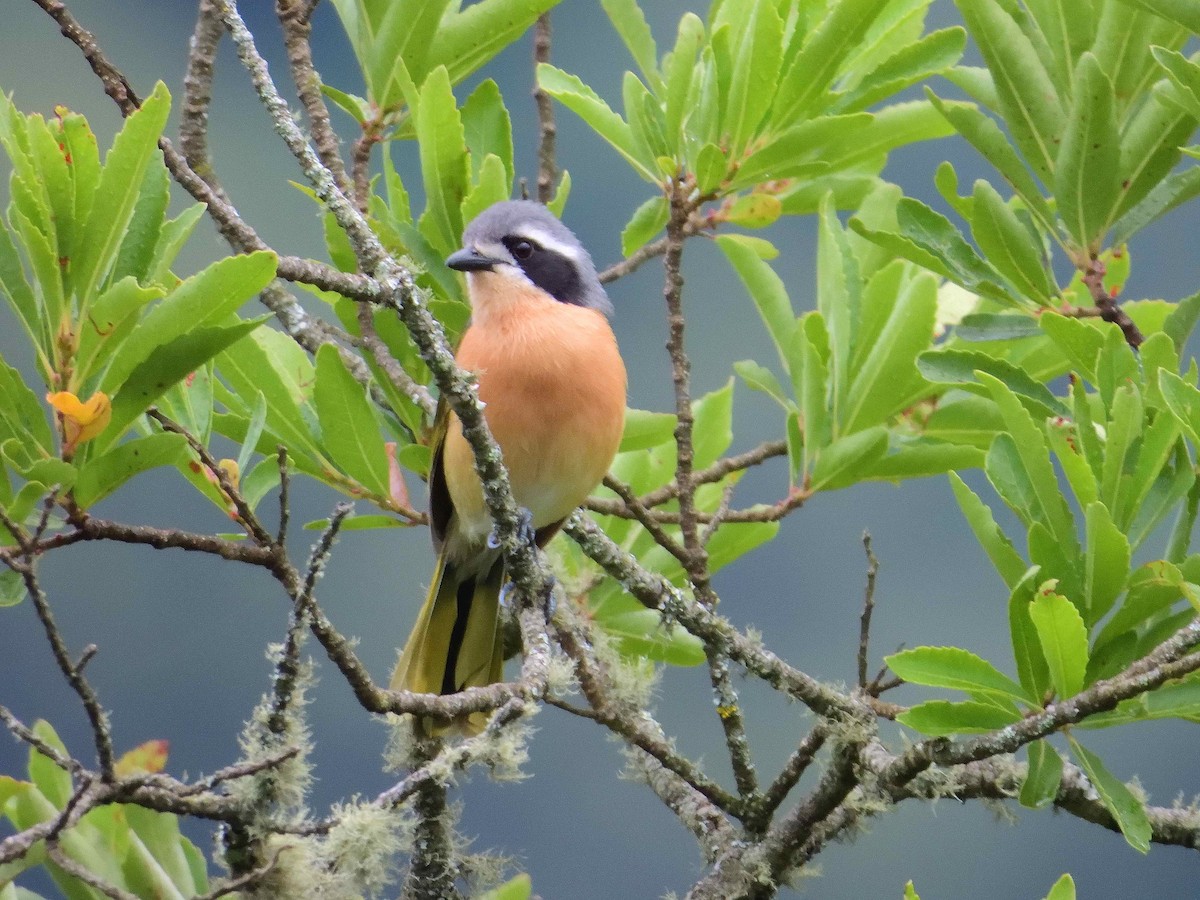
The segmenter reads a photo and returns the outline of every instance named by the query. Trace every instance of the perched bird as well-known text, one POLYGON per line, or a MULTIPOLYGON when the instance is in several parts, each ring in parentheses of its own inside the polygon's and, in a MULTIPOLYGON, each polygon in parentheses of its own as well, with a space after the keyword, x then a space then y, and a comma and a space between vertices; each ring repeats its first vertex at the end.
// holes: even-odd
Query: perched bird
MULTIPOLYGON (((503 454, 516 502, 530 513, 538 545, 543 547, 603 478, 613 460, 622 434, 626 401, 626 372, 607 318, 612 309, 590 257, 573 233, 542 205, 531 201, 504 201, 485 209, 464 231, 464 247, 447 258, 447 266, 466 273, 472 317, 455 356, 460 366, 475 373, 487 423, 503 454)), ((455 416, 443 400, 434 423, 429 483, 431 532, 438 559, 425 602, 391 680, 392 689, 448 694, 502 680, 503 642, 498 621, 500 594, 505 578, 500 552, 489 538, 493 529, 470 447, 455 416)), ((458 725, 465 731, 479 730, 482 716, 458 725)))

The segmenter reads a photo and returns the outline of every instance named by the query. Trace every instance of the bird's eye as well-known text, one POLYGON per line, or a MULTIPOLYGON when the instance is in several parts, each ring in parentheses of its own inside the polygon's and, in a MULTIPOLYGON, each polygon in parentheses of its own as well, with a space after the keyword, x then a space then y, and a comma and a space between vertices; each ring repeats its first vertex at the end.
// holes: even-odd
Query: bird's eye
POLYGON ((535 248, 531 241, 521 239, 517 239, 511 243, 510 249, 514 257, 518 260, 528 260, 532 255, 535 248))

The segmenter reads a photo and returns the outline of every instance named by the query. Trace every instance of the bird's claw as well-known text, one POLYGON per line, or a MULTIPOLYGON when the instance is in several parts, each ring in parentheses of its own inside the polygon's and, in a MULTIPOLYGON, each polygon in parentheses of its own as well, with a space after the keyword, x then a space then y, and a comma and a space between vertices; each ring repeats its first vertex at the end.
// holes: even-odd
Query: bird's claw
MULTIPOLYGON (((533 524, 533 514, 527 507, 518 507, 518 520, 516 528, 516 534, 518 542, 531 545, 536 544, 537 536, 536 529, 533 524)), ((497 531, 493 529, 487 536, 486 543, 488 549, 499 549, 503 542, 497 531)))

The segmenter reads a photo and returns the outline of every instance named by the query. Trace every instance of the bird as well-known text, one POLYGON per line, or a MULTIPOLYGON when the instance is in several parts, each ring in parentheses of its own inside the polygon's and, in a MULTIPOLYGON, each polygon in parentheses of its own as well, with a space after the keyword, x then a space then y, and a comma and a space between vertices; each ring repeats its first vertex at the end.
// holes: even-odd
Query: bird
MULTIPOLYGON (((507 200, 486 208, 463 230, 463 248, 449 255, 446 266, 465 273, 472 315, 455 354, 459 366, 475 375, 486 421, 502 453, 513 494, 539 547, 544 547, 568 517, 603 479, 615 457, 623 432, 627 385, 626 370, 608 320, 613 310, 590 256, 573 232, 545 206, 532 200, 507 200)), ((459 420, 442 398, 430 433, 429 520, 437 560, 426 598, 391 679, 391 689, 445 695, 503 680, 504 644, 499 614, 506 573, 470 447, 459 420)), ((479 733, 487 717, 477 713, 451 727, 465 734, 479 733)))

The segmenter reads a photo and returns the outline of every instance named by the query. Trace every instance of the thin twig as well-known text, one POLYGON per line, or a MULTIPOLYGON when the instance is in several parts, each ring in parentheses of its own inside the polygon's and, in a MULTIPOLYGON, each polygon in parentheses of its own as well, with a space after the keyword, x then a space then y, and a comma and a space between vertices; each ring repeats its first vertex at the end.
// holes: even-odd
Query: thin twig
POLYGON ((72 661, 64 639, 51 610, 48 599, 37 577, 34 559, 28 559, 20 573, 59 669, 81 701, 89 720, 102 778, 108 782, 114 779, 115 756, 108 718, 91 684, 81 670, 72 661))
MULTIPOLYGON (((553 196, 557 179, 556 146, 557 129, 553 103, 550 97, 539 85, 535 76, 533 92, 538 118, 538 163, 537 190, 538 200, 544 204, 549 203, 553 196)), ((550 63, 552 37, 551 16, 548 11, 540 15, 535 26, 533 58, 535 70, 539 63, 550 63)))
POLYGON ((1128 345, 1136 350, 1144 341, 1144 336, 1125 310, 1118 303, 1115 297, 1105 289, 1103 282, 1106 271, 1104 263, 1096 257, 1090 257, 1086 266, 1082 268, 1082 281, 1089 291, 1102 319, 1107 322, 1116 324, 1121 330, 1128 345))
POLYGON ((320 90, 321 80, 313 61, 310 39, 311 33, 310 12, 304 0, 275 0, 276 13, 282 27, 289 65, 298 96, 307 114, 310 134, 320 159, 346 194, 352 189, 339 148, 339 138, 332 126, 328 110, 320 90))
POLYGON ((867 572, 863 611, 860 618, 860 628, 858 652, 858 684, 861 689, 868 689, 867 675, 868 671, 870 629, 872 615, 875 604, 875 592, 878 561, 872 549, 870 533, 864 530, 862 540, 867 560, 867 572))
POLYGON ((290 486, 290 474, 287 447, 281 444, 277 448, 277 464, 280 480, 280 487, 278 504, 279 508, 279 523, 276 535, 275 544, 282 547, 286 541, 290 518, 290 504, 289 500, 290 486))

